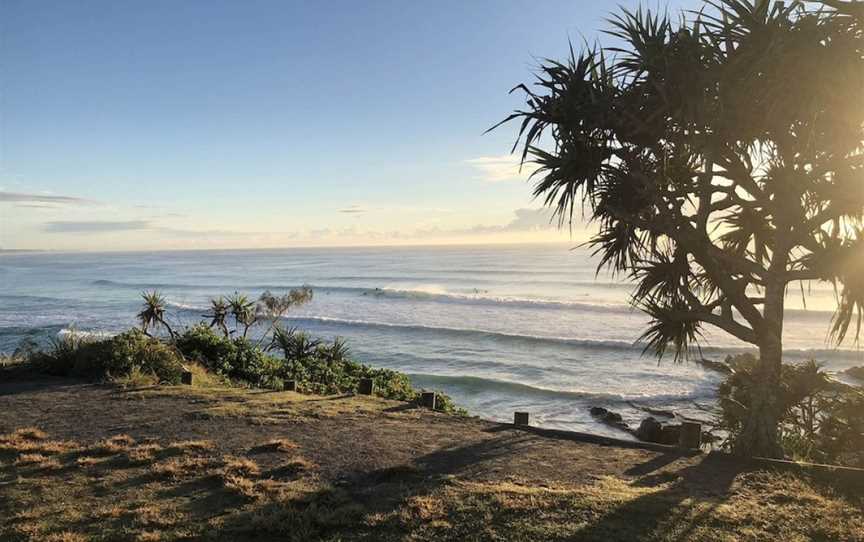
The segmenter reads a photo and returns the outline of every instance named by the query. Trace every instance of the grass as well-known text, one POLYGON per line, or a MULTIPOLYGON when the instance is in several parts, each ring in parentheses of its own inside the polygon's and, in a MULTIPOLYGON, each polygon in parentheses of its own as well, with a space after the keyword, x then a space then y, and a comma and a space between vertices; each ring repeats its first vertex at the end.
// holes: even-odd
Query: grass
POLYGON ((416 410, 393 410, 399 403, 367 398, 317 397, 233 389, 170 387, 121 392, 113 405, 93 401, 96 406, 140 412, 164 404, 153 416, 166 427, 173 427, 166 413, 176 413, 184 430, 201 423, 215 437, 162 435, 120 434, 62 439, 38 427, 13 428, 0 439, 0 540, 144 541, 205 540, 638 540, 667 541, 696 540, 864 540, 864 512, 861 492, 804 476, 772 471, 737 469, 704 457, 684 459, 607 447, 584 448, 578 443, 528 437, 519 431, 503 440, 472 428, 496 429, 494 425, 436 414, 420 419, 416 410), (406 439, 426 450, 396 467, 377 458, 391 452, 395 437, 427 426, 434 428, 406 439), (280 425, 250 427, 247 417, 272 418, 280 425), (590 463, 577 465, 572 458, 592 459, 585 454, 598 454, 590 463), (244 437, 236 441, 221 437, 244 430, 244 437), (453 441, 441 442, 445 435, 457 435, 453 441), (332 435, 336 426, 345 436, 332 435))

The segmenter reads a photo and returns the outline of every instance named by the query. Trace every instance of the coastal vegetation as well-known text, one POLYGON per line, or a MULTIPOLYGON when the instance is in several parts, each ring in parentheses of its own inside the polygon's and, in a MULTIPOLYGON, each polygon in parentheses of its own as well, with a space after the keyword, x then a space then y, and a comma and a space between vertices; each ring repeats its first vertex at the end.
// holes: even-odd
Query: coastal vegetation
MULTIPOLYGON (((818 363, 810 361, 802 364, 783 364, 778 393, 782 415, 779 421, 779 438, 785 454, 793 460, 864 467, 864 389, 842 383, 828 375, 818 363)), ((730 435, 740 434, 746 421, 748 399, 758 381, 758 359, 750 353, 727 358, 726 364, 732 371, 717 391, 721 406, 717 428, 730 435)))
POLYGON ((561 225, 572 224, 580 208, 598 231, 587 243, 601 256, 599 268, 629 275, 636 283, 632 301, 653 320, 642 337, 647 349, 661 358, 671 350, 677 362, 698 346, 705 325, 720 329, 757 348, 758 356, 727 382, 726 400, 722 402, 730 446, 737 454, 771 457, 793 456, 814 446, 833 458, 833 439, 857 437, 843 445, 850 448, 860 442, 861 424, 839 413, 860 404, 860 395, 828 408, 824 392, 803 394, 788 387, 805 373, 820 382, 812 368, 796 369, 783 365, 783 332, 786 295, 798 284, 803 297, 811 281, 831 283, 837 291, 837 310, 829 333, 835 345, 860 334, 864 312, 864 111, 860 104, 864 82, 864 13, 859 2, 788 2, 716 0, 677 22, 664 15, 641 10, 614 15, 608 32, 618 45, 612 48, 589 47, 563 61, 545 60, 534 84, 515 87, 525 94, 526 107, 503 120, 520 122, 514 152, 521 146, 521 160, 536 165, 534 194, 554 209, 561 225))
MULTIPOLYGON (((19 349, 17 356, 20 367, 55 376, 70 376, 99 381, 109 380, 156 384, 180 384, 183 373, 195 367, 205 371, 209 378, 228 384, 283 391, 289 381, 293 390, 304 393, 321 394, 355 393, 362 379, 372 379, 375 394, 384 398, 419 403, 421 391, 414 388, 407 375, 393 370, 372 367, 353 360, 345 342, 338 337, 329 344, 295 328, 285 328, 280 319, 293 307, 312 300, 312 290, 304 287, 281 295, 265 292, 254 302, 242 293, 212 300, 210 313, 204 316, 210 322, 203 321, 179 330, 173 329, 165 319, 166 298, 156 290, 142 293, 143 306, 138 315, 140 326, 109 337, 71 331, 54 338, 46 350, 33 345, 19 349), (250 337, 249 332, 256 325, 264 328, 256 339, 250 337)), ((449 413, 464 414, 446 394, 437 392, 436 409, 449 413)))

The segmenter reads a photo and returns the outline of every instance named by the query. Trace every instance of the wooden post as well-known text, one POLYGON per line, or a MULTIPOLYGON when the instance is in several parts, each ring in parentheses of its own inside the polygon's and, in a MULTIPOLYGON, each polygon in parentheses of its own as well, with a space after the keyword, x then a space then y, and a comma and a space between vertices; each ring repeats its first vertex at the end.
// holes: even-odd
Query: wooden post
POLYGON ((514 412, 514 425, 526 426, 529 425, 529 413, 525 412, 514 412))
POLYGON ((360 380, 358 387, 358 393, 362 395, 373 395, 374 391, 374 383, 373 379, 368 378, 364 378, 360 380))
POLYGON ((679 444, 680 447, 688 449, 699 449, 701 446, 701 423, 691 422, 684 421, 681 425, 679 444))
POLYGON ((296 381, 294 380, 289 380, 284 382, 284 391, 296 391, 296 381))
POLYGON ((420 405, 435 411, 437 404, 437 394, 434 392, 423 392, 422 391, 420 405))
POLYGON ((193 381, 193 373, 189 371, 184 370, 181 375, 181 383, 185 385, 192 385, 193 381))

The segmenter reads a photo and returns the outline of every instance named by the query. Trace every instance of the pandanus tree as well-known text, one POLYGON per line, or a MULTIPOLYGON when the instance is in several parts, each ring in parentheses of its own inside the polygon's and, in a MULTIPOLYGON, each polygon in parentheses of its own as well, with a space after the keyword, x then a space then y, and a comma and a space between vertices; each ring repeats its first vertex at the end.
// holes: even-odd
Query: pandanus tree
POLYGON ((245 295, 236 292, 227 298, 227 302, 230 312, 234 319, 237 331, 242 325, 242 337, 246 338, 249 328, 256 324, 257 320, 254 301, 252 301, 245 295))
POLYGON ((543 61, 534 84, 515 87, 525 94, 527 106, 504 119, 521 123, 515 146, 523 160, 536 163, 534 194, 555 210, 561 226, 573 224, 579 209, 597 230, 587 243, 599 254, 599 267, 631 275, 636 283, 632 301, 652 319, 641 340, 661 358, 670 349, 678 361, 701 340, 704 326, 713 326, 759 348, 757 384, 750 394, 744 426, 732 448, 743 455, 779 456, 778 419, 786 292, 815 280, 834 284, 838 306, 829 331, 832 342, 840 344, 851 328, 857 341, 864 304, 864 73, 861 2, 826 1, 818 3, 716 0, 674 22, 661 13, 623 11, 608 21, 615 48, 590 47, 564 61, 543 61))
POLYGON ((210 328, 215 327, 222 331, 223 335, 228 338, 229 332, 227 326, 227 319, 231 308, 226 300, 221 296, 210 301, 211 305, 210 313, 205 316, 211 319, 210 328))
POLYGON ((165 328, 171 338, 174 338, 174 333, 172 329, 165 319, 165 314, 167 303, 165 297, 157 290, 142 292, 143 306, 137 317, 141 325, 142 331, 149 336, 149 329, 161 326, 165 328))

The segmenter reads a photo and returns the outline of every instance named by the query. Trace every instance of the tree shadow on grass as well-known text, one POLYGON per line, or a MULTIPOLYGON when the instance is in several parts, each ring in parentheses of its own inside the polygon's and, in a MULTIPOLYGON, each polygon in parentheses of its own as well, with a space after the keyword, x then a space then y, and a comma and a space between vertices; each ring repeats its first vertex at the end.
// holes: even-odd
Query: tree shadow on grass
POLYGON ((660 456, 627 470, 627 474, 642 476, 633 482, 633 486, 646 489, 663 488, 656 491, 650 491, 625 502, 588 524, 574 535, 573 540, 687 540, 694 530, 701 524, 729 497, 734 479, 745 469, 726 458, 709 455, 697 463, 676 471, 666 471, 658 470, 669 464, 669 456, 660 456))

